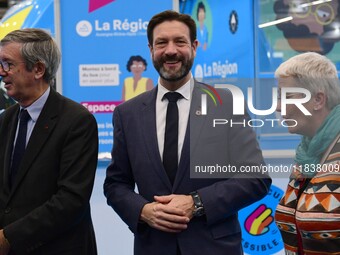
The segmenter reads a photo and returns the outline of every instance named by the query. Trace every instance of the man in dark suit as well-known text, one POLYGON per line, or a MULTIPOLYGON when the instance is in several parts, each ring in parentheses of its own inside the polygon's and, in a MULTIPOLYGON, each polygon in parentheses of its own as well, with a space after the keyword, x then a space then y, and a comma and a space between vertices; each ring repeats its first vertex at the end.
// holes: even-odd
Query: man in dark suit
POLYGON ((2 114, 0 128, 0 255, 12 254, 43 255, 53 254, 72 255, 93 255, 97 254, 95 237, 91 218, 89 201, 92 191, 97 163, 98 151, 98 138, 96 121, 93 116, 81 105, 62 96, 50 87, 55 77, 60 61, 60 52, 56 44, 49 34, 39 29, 24 29, 11 32, 0 41, 0 74, 3 78, 8 95, 19 103, 10 107, 2 114), (21 140, 25 143, 24 150, 21 154, 17 152, 18 145, 21 140), (21 131, 22 126, 26 126, 25 133, 21 131), (22 139, 22 133, 27 137, 22 139))
POLYGON ((104 185, 104 190, 108 203, 126 223, 134 234, 135 240, 134 250, 136 255, 208 255, 243 254, 241 243, 241 232, 237 216, 237 211, 258 200, 267 194, 271 181, 268 176, 256 175, 246 175, 239 173, 209 178, 204 174, 197 178, 193 176, 196 163, 202 163, 232 165, 239 169, 244 165, 251 166, 263 164, 262 154, 256 141, 256 136, 251 128, 238 125, 231 127, 224 126, 214 129, 211 124, 214 116, 233 119, 237 123, 248 116, 232 116, 232 95, 226 91, 219 91, 224 106, 214 107, 212 103, 207 104, 208 114, 204 114, 201 104, 201 97, 209 87, 194 80, 190 72, 196 53, 197 46, 195 22, 190 16, 171 11, 166 11, 156 15, 150 20, 147 31, 150 51, 154 65, 160 76, 157 87, 116 107, 114 114, 114 146, 112 152, 112 161, 107 170, 107 175, 104 185), (174 115, 180 121, 171 129, 167 129, 174 118, 167 118, 175 100, 179 111, 174 115), (172 130, 176 131, 176 141, 171 143, 172 130))

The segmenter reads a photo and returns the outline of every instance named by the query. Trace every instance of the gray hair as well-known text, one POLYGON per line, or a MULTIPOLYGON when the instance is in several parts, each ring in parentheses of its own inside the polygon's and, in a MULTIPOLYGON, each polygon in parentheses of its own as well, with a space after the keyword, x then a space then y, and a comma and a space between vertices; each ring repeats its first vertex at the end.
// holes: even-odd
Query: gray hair
POLYGON ((0 41, 0 45, 4 45, 10 43, 18 43, 22 44, 21 50, 21 54, 26 64, 26 69, 31 72, 33 68, 36 63, 40 62, 44 64, 46 69, 43 79, 48 83, 51 83, 54 79, 60 63, 61 55, 60 51, 56 43, 50 35, 45 31, 41 29, 31 28, 26 28, 13 31, 9 33, 0 41))
POLYGON ((340 89, 339 80, 336 67, 329 59, 324 56, 317 53, 311 52, 300 54, 293 57, 282 63, 277 69, 275 73, 275 77, 278 78, 291 77, 295 78, 302 87, 307 89, 314 95, 319 92, 325 93, 327 100, 327 106, 329 110, 333 109, 336 105, 340 104, 340 89))

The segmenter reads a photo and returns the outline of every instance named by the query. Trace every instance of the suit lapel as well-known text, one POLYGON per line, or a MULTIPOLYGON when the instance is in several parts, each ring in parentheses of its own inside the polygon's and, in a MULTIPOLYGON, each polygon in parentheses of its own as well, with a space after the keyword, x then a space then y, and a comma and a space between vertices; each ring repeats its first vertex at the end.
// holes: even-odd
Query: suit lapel
POLYGON ((142 125, 141 125, 144 142, 146 146, 148 155, 154 167, 155 171, 165 185, 171 190, 171 184, 166 173, 163 165, 161 159, 158 146, 157 132, 156 121, 156 107, 157 87, 155 87, 151 92, 150 90, 151 96, 146 99, 143 103, 142 108, 142 112, 140 115, 142 119, 142 125))
POLYGON ((13 147, 14 139, 18 122, 18 118, 19 110, 20 108, 18 104, 15 107, 9 114, 13 116, 8 123, 7 129, 9 135, 5 145, 5 153, 4 158, 5 162, 4 177, 5 183, 4 188, 7 194, 8 192, 9 194, 10 190, 9 179, 11 162, 13 147))
POLYGON ((195 81, 195 86, 193 92, 193 96, 191 105, 190 110, 190 116, 188 126, 190 128, 190 132, 188 132, 188 133, 190 137, 188 138, 194 138, 189 140, 188 146, 190 146, 190 151, 196 148, 196 145, 198 141, 198 137, 199 137, 205 122, 206 122, 206 116, 202 115, 201 114, 201 96, 203 93, 201 84, 195 81))
POLYGON ((205 116, 201 116, 201 105, 202 85, 195 81, 193 90, 189 116, 186 133, 181 154, 181 158, 175 180, 173 190, 177 189, 185 175, 188 174, 187 171, 190 171, 190 157, 192 150, 196 149, 196 144, 198 140, 199 135, 206 120, 205 116), (202 122, 202 117, 204 119, 202 122))
POLYGON ((52 132, 57 122, 58 110, 58 106, 60 105, 60 101, 58 99, 57 93, 51 89, 50 94, 44 106, 36 123, 28 143, 26 149, 24 156, 23 156, 21 165, 13 185, 12 191, 14 191, 21 181, 38 155, 49 136, 52 132))

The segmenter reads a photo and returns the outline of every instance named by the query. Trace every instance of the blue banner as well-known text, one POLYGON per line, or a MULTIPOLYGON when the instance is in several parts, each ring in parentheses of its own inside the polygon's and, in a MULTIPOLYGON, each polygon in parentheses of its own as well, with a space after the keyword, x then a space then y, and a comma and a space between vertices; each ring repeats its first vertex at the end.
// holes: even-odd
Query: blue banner
POLYGON ((196 59, 194 64, 193 71, 195 78, 201 78, 206 82, 211 84, 224 82, 230 78, 250 78, 254 77, 254 50, 252 1, 242 1, 232 2, 205 0, 198 0, 194 1, 187 1, 181 2, 180 10, 185 13, 190 14, 196 22, 197 28, 197 38, 199 42, 196 59))
POLYGON ((115 107, 122 102, 156 85, 158 75, 152 66, 146 32, 148 22, 154 14, 167 9, 173 9, 173 0, 149 0, 145 1, 129 0, 95 0, 84 1, 80 0, 71 1, 60 1, 60 5, 62 64, 62 80, 63 94, 68 97, 83 104, 97 118, 99 133, 99 146, 100 158, 109 158, 113 142, 112 113, 115 107), (137 89, 133 88, 137 83, 137 89))

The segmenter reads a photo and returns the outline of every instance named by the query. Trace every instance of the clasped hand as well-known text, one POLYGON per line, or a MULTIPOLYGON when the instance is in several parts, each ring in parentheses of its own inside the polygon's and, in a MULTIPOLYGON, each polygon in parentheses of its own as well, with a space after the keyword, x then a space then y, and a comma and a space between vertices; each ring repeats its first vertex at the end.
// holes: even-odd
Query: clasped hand
POLYGON ((1 228, 0 233, 0 255, 7 255, 9 253, 10 247, 3 233, 3 231, 1 228))
POLYGON ((189 222, 193 216, 192 215, 194 208, 193 198, 189 195, 180 195, 172 194, 165 196, 154 196, 155 201, 147 204, 143 207, 141 215, 141 219, 145 222, 150 226, 159 230, 171 233, 177 233, 182 231, 186 229, 189 222))

